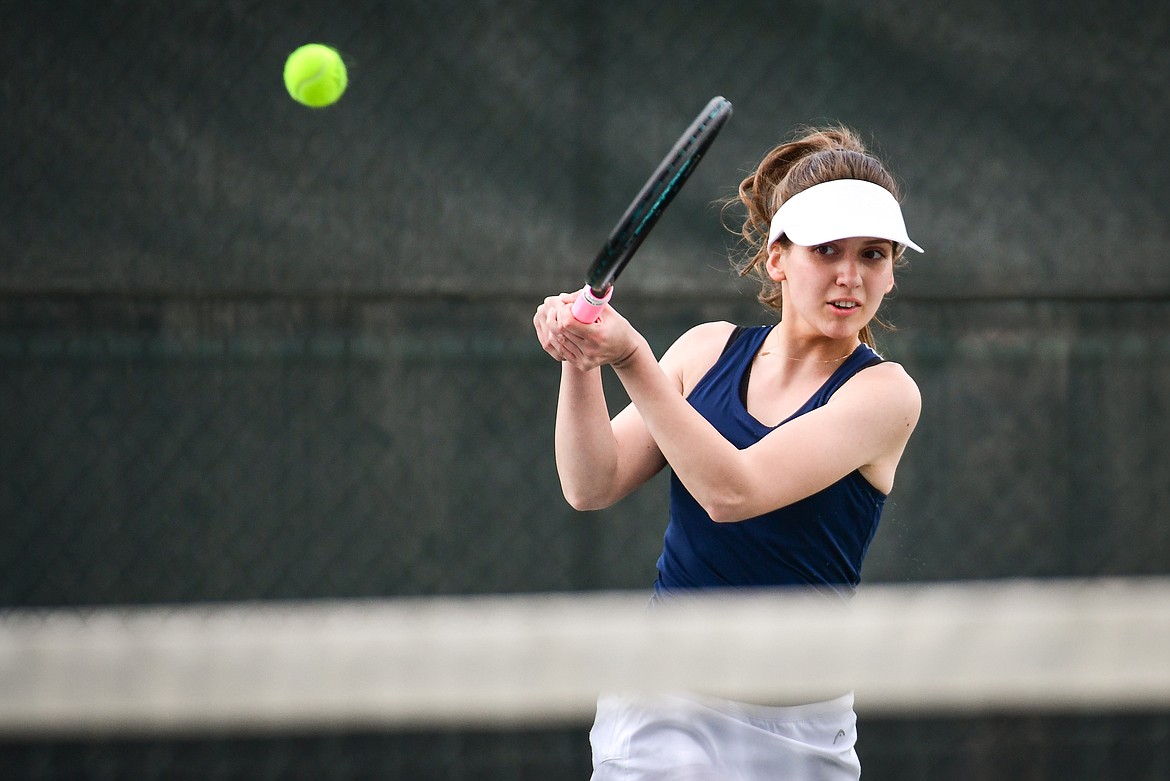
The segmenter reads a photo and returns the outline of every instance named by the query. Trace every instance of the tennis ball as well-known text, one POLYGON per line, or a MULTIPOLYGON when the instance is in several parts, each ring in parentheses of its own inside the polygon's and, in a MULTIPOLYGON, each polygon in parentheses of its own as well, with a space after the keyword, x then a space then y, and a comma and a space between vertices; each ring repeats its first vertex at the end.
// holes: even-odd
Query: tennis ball
POLYGON ((291 53, 286 62, 283 74, 284 82, 291 98, 309 107, 319 108, 331 105, 339 99, 346 89, 348 81, 346 65, 336 50, 323 44, 311 43, 300 47, 291 53))

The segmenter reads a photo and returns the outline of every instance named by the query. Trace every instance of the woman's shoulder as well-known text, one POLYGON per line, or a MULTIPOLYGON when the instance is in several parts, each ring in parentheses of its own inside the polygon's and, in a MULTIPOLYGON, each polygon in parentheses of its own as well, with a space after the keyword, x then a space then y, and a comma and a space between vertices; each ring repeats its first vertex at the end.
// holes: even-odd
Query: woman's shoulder
POLYGON ((884 360, 863 369, 849 379, 837 394, 842 399, 855 399, 869 408, 882 408, 904 415, 911 415, 916 419, 921 407, 921 397, 919 389, 915 381, 902 365, 894 361, 884 360))
POLYGON ((690 350, 707 350, 713 345, 721 352, 726 344, 728 339, 738 326, 730 322, 724 321, 713 321, 699 324, 692 327, 685 332, 676 340, 675 345, 690 350))
POLYGON ((679 336, 663 356, 662 361, 663 368, 672 376, 677 379, 684 394, 688 393, 694 386, 712 367, 723 351, 730 337, 737 327, 734 323, 723 321, 713 321, 695 325, 679 336))
POLYGON ((883 358, 864 369, 858 376, 866 376, 876 381, 914 387, 916 389, 917 385, 903 365, 895 361, 883 358))

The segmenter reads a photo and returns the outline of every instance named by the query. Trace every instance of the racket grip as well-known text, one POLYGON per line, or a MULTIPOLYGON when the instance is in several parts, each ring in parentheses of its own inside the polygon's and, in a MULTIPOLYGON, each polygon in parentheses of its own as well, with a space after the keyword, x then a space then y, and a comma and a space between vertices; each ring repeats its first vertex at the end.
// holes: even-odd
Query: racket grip
POLYGON ((582 289, 579 296, 573 305, 571 311, 575 319, 582 323, 591 324, 597 321, 603 308, 613 295, 613 285, 608 288, 603 296, 599 298, 595 295, 588 284, 582 289))

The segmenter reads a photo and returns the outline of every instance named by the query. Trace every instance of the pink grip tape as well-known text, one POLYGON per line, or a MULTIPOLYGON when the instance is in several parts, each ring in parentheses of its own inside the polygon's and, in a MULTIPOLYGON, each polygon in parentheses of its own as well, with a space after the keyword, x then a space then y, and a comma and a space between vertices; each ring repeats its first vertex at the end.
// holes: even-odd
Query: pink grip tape
POLYGON ((609 287, 603 297, 597 298, 593 293, 590 287, 586 285, 573 305, 571 311, 575 319, 580 322, 590 324, 597 321, 603 308, 612 296, 613 286, 609 287))

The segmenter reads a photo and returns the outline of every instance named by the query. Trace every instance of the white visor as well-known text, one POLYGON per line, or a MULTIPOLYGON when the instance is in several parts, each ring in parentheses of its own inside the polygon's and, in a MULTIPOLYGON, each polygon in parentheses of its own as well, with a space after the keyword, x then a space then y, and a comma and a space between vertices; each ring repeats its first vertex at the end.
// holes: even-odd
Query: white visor
POLYGON ((922 249, 909 239, 899 203, 887 189, 870 182, 850 179, 829 181, 809 188, 793 196, 783 203, 772 219, 768 242, 769 248, 782 234, 799 246, 816 246, 840 239, 859 237, 871 237, 888 240, 911 248, 921 253, 922 249))

